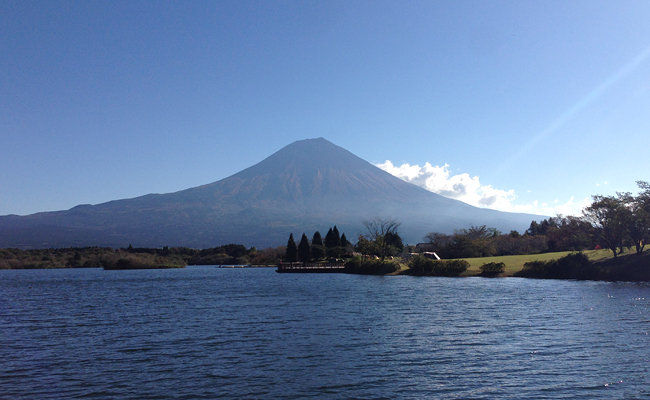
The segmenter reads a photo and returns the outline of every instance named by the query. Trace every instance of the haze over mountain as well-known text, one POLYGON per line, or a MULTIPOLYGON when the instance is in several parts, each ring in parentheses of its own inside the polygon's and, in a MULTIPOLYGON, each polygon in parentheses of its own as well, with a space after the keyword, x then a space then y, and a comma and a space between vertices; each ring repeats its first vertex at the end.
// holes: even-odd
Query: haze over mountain
POLYGON ((449 233, 458 228, 467 228, 471 225, 486 225, 507 232, 513 229, 523 232, 533 219, 539 220, 541 216, 502 212, 474 207, 459 201, 443 197, 397 178, 322 138, 294 142, 257 164, 229 177, 213 183, 169 194, 153 194, 94 205, 80 205, 65 211, 39 213, 25 216, 0 216, 0 247, 35 248, 80 246, 143 247, 181 246, 203 248, 232 243, 263 247, 285 244, 291 231, 297 239, 304 231, 310 236, 317 230, 324 234, 334 224, 351 240, 364 231, 362 220, 377 217, 392 217, 402 222, 400 231, 406 243, 418 243, 426 233, 434 231, 449 233))

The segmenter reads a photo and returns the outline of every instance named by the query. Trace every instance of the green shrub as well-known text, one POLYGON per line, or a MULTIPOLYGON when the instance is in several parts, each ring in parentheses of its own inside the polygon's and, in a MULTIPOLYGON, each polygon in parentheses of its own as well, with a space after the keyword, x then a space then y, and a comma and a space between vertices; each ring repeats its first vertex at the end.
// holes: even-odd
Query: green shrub
POLYGON ((408 264, 409 269, 409 273, 412 275, 425 276, 430 275, 434 268, 434 261, 430 259, 420 255, 416 255, 411 258, 408 264))
POLYGON ((459 276, 467 270, 470 266, 469 262, 462 260, 442 260, 437 262, 437 276, 441 276, 454 277, 459 276))
POLYGON ((454 277, 459 276, 469 268, 470 264, 464 260, 433 260, 416 254, 409 262, 409 274, 419 276, 437 276, 454 277))
POLYGON ((534 261, 525 263, 523 269, 514 274, 515 276, 522 277, 544 279, 598 279, 598 272, 592 263, 584 253, 579 252, 569 254, 556 260, 540 261, 534 261))
POLYGON ((378 259, 369 259, 358 257, 354 257, 345 264, 347 272, 356 274, 373 275, 385 275, 397 271, 399 268, 398 264, 392 261, 382 261, 378 259))
POLYGON ((497 276, 504 272, 505 270, 505 263, 501 262, 497 263, 498 262, 489 262, 491 263, 486 263, 484 264, 479 268, 481 272, 481 275, 486 276, 497 276))

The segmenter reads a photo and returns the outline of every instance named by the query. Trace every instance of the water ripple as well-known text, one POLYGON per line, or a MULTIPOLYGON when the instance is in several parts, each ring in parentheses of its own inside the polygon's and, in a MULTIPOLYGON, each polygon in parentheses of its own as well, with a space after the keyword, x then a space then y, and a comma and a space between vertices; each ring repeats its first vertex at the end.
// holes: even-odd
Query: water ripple
POLYGON ((0 398, 141 398, 148 399, 187 398, 267 398, 290 399, 317 398, 380 399, 384 398, 515 399, 621 399, 650 398, 648 364, 650 360, 650 285, 620 283, 547 281, 516 279, 385 278, 343 275, 281 275, 269 269, 222 269, 203 267, 172 271, 123 271, 111 273, 95 269, 40 271, 0 271, 0 398))

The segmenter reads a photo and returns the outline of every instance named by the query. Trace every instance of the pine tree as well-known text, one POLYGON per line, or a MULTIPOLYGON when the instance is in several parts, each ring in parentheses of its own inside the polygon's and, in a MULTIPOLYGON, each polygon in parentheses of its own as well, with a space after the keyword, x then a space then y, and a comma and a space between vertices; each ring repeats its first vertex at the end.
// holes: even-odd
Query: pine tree
POLYGON ((347 248, 348 244, 350 244, 346 237, 345 233, 344 232, 341 236, 341 247, 346 248, 347 248))
POLYGON ((334 247, 338 247, 342 246, 341 241, 340 235, 338 230, 336 226, 334 226, 333 231, 333 241, 334 247))
POLYGON ((312 245, 323 245, 323 241, 320 233, 318 232, 320 231, 316 231, 313 236, 312 241, 312 245))
POLYGON ((325 238, 325 247, 327 248, 326 252, 327 256, 332 258, 336 258, 340 257, 341 253, 342 253, 341 242, 338 230, 336 226, 334 228, 330 228, 325 238))
POLYGON ((311 250, 312 259, 317 260, 324 258, 326 254, 326 252, 321 235, 317 230, 313 236, 311 250))
POLYGON ((305 263, 310 261, 311 259, 311 255, 309 242, 307 237, 305 233, 303 233, 301 240, 298 246, 298 257, 301 262, 305 263))
POLYGON ((332 228, 329 228, 324 240, 325 247, 329 249, 336 246, 333 232, 332 228))
POLYGON ((294 240, 293 235, 291 232, 287 245, 285 259, 288 262, 294 262, 298 261, 298 252, 295 241, 294 240))

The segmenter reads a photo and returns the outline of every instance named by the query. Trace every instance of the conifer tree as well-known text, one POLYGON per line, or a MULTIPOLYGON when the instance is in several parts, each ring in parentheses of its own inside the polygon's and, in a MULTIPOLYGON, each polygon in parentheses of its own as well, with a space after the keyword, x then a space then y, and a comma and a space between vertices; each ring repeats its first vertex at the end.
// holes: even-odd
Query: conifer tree
POLYGON ((329 228, 329 229, 325 237, 324 242, 325 247, 329 249, 329 248, 334 247, 333 240, 333 233, 332 228, 329 228))
POLYGON ((311 259, 311 255, 309 242, 307 237, 305 233, 303 233, 301 240, 298 246, 298 257, 301 262, 305 263, 310 261, 311 259))
POLYGON ((323 241, 320 232, 316 231, 313 236, 311 247, 311 251, 312 259, 317 260, 324 258, 326 254, 326 250, 323 245, 323 241))
POLYGON ((340 235, 338 230, 336 226, 334 226, 333 231, 333 241, 334 247, 338 247, 342 246, 341 241, 340 235))
POLYGON ((330 228, 325 238, 325 244, 327 256, 335 258, 339 257, 342 252, 341 243, 339 233, 336 225, 334 228, 330 228))
POLYGON ((294 262, 298 261, 298 252, 296 244, 293 237, 293 234, 291 233, 288 241, 286 250, 285 259, 288 262, 294 262))
POLYGON ((312 241, 312 245, 323 245, 323 241, 320 233, 318 232, 320 231, 316 231, 313 236, 312 241))
POLYGON ((341 247, 346 248, 347 248, 348 244, 350 244, 346 237, 345 233, 344 232, 341 236, 341 247))
POLYGON ((334 235, 334 232, 331 227, 327 232, 327 235, 325 235, 325 246, 329 249, 333 248, 331 247, 336 247, 336 239, 334 235))

